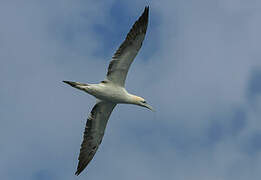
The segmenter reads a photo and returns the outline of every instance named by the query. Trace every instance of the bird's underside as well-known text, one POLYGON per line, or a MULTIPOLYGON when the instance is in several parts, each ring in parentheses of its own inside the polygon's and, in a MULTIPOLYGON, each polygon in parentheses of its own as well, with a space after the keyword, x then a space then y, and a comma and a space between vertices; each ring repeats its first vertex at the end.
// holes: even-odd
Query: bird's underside
MULTIPOLYGON (((83 141, 81 145, 80 152, 78 159, 78 163, 77 170, 75 174, 79 175, 93 158, 102 140, 105 130, 107 123, 111 113, 118 102, 114 101, 110 94, 115 95, 115 99, 119 98, 123 99, 121 103, 128 103, 129 98, 124 101, 125 82, 128 71, 130 66, 137 54, 142 45, 146 32, 148 23, 148 19, 149 7, 145 7, 143 14, 139 18, 132 27, 128 34, 126 38, 115 53, 109 65, 107 74, 105 80, 96 86, 99 88, 104 88, 104 93, 101 93, 101 97, 97 97, 94 92, 88 92, 88 84, 84 84, 68 81, 63 81, 73 87, 86 91, 88 93, 93 95, 98 99, 97 102, 92 109, 90 114, 87 120, 86 125, 84 132, 83 141), (117 93, 123 88, 123 94, 117 93), (118 90, 113 93, 111 89, 118 89, 118 90), (111 85, 113 88, 109 89, 111 85)), ((144 99, 136 96, 133 96, 137 103, 132 103, 130 100, 130 103, 135 104, 146 107, 152 109, 145 101, 144 99)))

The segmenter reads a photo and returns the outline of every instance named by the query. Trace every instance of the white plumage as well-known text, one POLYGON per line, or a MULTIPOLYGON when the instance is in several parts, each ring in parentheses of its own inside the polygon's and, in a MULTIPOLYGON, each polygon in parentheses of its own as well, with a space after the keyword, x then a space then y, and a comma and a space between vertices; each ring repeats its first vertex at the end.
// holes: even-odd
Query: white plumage
POLYGON ((131 29, 123 43, 120 46, 114 55, 109 65, 107 74, 105 80, 98 84, 87 84, 76 82, 66 81, 62 81, 68 84, 75 88, 82 90, 96 97, 97 98, 97 102, 93 108, 87 120, 82 143, 81 146, 78 165, 77 170, 75 174, 79 175, 84 169, 92 159, 98 148, 102 140, 108 119, 115 106, 119 103, 129 104, 133 104, 145 107, 151 110, 153 110, 151 106, 147 104, 143 98, 128 93, 124 87, 127 74, 130 66, 137 54, 142 45, 146 32, 148 24, 148 19, 149 7, 145 7, 143 14, 139 18, 135 23, 131 29))

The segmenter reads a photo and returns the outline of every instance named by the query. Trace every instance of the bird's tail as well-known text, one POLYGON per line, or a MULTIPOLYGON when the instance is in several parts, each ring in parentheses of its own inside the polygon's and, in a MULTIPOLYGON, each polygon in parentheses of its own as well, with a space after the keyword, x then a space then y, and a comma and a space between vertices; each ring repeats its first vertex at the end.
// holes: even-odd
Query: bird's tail
POLYGON ((67 81, 62 81, 67 84, 68 84, 73 87, 79 89, 83 90, 88 86, 90 85, 82 83, 77 82, 67 81))

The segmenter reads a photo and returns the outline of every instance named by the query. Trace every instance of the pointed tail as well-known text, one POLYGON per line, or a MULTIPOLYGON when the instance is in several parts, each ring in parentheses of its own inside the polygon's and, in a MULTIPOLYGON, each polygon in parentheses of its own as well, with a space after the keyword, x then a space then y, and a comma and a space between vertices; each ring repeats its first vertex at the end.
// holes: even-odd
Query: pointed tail
POLYGON ((67 81, 63 81, 64 83, 68 84, 73 87, 79 89, 83 90, 86 86, 90 86, 87 84, 77 82, 67 81))

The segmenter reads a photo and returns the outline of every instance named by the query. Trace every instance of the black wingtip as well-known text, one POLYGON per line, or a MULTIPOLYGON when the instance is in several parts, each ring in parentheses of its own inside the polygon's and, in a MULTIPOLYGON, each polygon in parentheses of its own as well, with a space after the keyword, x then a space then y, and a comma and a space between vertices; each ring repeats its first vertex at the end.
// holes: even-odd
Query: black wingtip
POLYGON ((81 173, 77 171, 75 173, 76 177, 77 176, 81 173))
POLYGON ((85 168, 80 168, 78 167, 76 172, 75 173, 76 176, 80 176, 79 175, 84 169, 85 168))
POLYGON ((143 32, 145 33, 147 28, 149 16, 149 6, 145 6, 144 10, 142 14, 139 18, 135 23, 132 28, 134 28, 136 26, 142 27, 142 26, 144 27, 143 32))
POLYGON ((149 6, 145 6, 144 11, 142 15, 143 16, 148 17, 149 13, 149 6))

